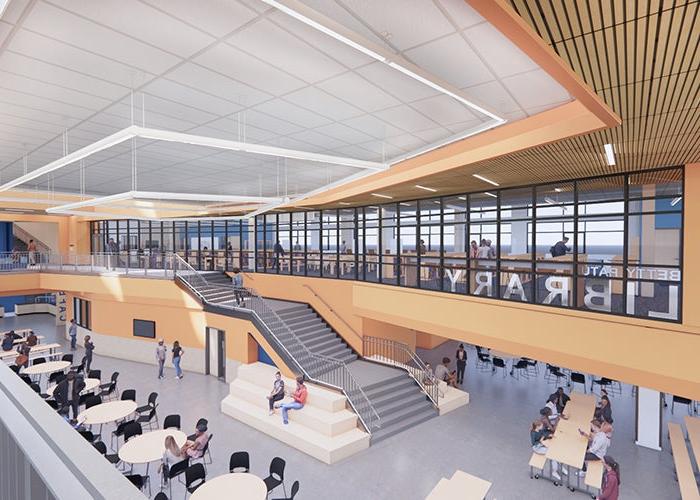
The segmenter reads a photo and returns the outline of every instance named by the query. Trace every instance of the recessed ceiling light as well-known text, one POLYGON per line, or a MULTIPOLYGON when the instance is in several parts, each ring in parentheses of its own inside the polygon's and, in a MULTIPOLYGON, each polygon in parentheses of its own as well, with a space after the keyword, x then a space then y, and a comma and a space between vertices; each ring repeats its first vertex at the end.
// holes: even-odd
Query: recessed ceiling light
POLYGON ((478 174, 473 174, 473 177, 477 178, 483 181, 491 184, 495 186, 499 186, 499 183, 496 182, 489 179, 478 174))
POLYGON ((494 194, 490 192, 486 192, 483 194, 485 194, 491 197, 497 198, 497 195, 494 194))
POLYGON ((408 203, 403 202, 399 203, 399 205, 404 206, 410 206, 408 207, 412 206, 408 203))
POLYGON ((564 190, 561 188, 554 188, 554 191, 557 192, 561 192, 564 190))
POLYGON ((466 200, 466 196, 458 196, 458 199, 463 200, 467 201, 466 200))
POLYGON ((389 199, 393 199, 393 197, 392 196, 376 193, 371 193, 372 196, 389 199))
POLYGON ((339 202, 340 205, 351 205, 351 203, 347 202, 339 202))
POLYGON ((433 188, 427 187, 420 185, 415 185, 415 187, 426 191, 432 192, 436 192, 437 190, 433 188))
POLYGON ((613 166, 616 164, 614 152, 612 144, 605 144, 604 147, 607 163, 609 166, 613 166))

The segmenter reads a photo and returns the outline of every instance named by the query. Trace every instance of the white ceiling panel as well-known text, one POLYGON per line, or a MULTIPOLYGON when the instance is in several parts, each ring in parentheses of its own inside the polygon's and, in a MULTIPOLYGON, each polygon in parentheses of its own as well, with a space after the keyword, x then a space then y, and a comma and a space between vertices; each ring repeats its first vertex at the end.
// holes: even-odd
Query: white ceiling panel
POLYGON ((463 29, 485 21, 483 17, 478 14, 465 0, 438 0, 438 4, 446 11, 452 21, 456 24, 459 29, 463 29))
POLYGON ((351 117, 357 116, 364 113, 360 109, 335 97, 330 93, 318 88, 311 87, 307 87, 298 91, 292 93, 285 96, 285 100, 289 101, 307 109, 311 110, 325 117, 338 120, 345 120, 351 117))
POLYGON ((202 3, 189 0, 142 0, 147 3, 188 24, 194 26, 219 38, 227 34, 256 17, 256 12, 239 2, 227 0, 207 0, 208 8, 203 8, 202 3))
POLYGON ((525 109, 563 103, 569 101, 570 97, 563 87, 553 80, 541 69, 538 69, 533 71, 512 76, 503 79, 503 83, 520 105, 525 109))
MULTIPOLYGON (((9 45, 9 50, 77 72, 99 78, 131 88, 135 79, 135 71, 133 67, 108 59, 83 49, 74 47, 26 30, 19 30, 12 39, 9 45)), ((142 72, 138 76, 142 81, 154 76, 150 73, 142 72)))
POLYGON ((454 100, 446 95, 440 95, 409 104, 409 105, 437 123, 444 126, 463 122, 478 118, 469 108, 463 105, 455 105, 454 100))
POLYGON ((304 130, 304 131, 293 134, 288 137, 299 140, 312 145, 323 151, 333 149, 348 144, 344 141, 336 139, 327 134, 322 134, 313 130, 304 130))
POLYGON ((506 113, 520 109, 517 103, 499 81, 493 81, 471 87, 464 89, 469 96, 473 96, 477 100, 483 102, 488 102, 493 108, 502 113, 506 113))
POLYGON ((387 108, 398 104, 401 102, 375 85, 354 73, 346 73, 318 84, 319 87, 327 91, 331 94, 339 98, 351 103, 364 110, 369 112, 387 108))
POLYGON ((16 24, 25 8, 29 4, 30 0, 11 0, 7 5, 4 14, 3 12, 2 20, 7 22, 11 24, 16 24))
POLYGON ((349 127, 340 123, 334 123, 316 128, 316 131, 330 136, 331 137, 349 144, 364 142, 372 139, 372 137, 362 132, 349 127))
POLYGON ((397 127, 400 127, 410 132, 435 128, 438 124, 424 115, 413 109, 407 105, 401 105, 393 108, 380 111, 376 113, 380 118, 397 127))
POLYGON ((406 78, 403 74, 388 66, 375 60, 373 63, 357 69, 358 73, 396 98, 405 102, 410 102, 439 94, 437 91, 426 85, 410 78, 406 78))
POLYGON ((406 132, 406 131, 390 124, 372 115, 366 114, 345 120, 344 123, 357 130, 361 130, 365 133, 370 135, 375 138, 380 139, 393 136, 400 135, 406 132))
POLYGON ((171 54, 80 17, 44 2, 37 2, 23 24, 23 28, 37 32, 71 45, 79 47, 86 47, 92 52, 139 69, 159 73, 178 63, 181 59, 171 54))
POLYGON ((257 106, 253 109, 275 116, 285 117, 285 119, 301 127, 308 128, 312 128, 331 123, 331 120, 293 104, 280 99, 276 99, 257 106))
POLYGON ((227 99, 235 103, 239 103, 244 106, 251 106, 271 98, 271 95, 256 88, 230 78, 218 72, 213 71, 196 64, 186 64, 175 69, 168 73, 168 79, 172 80, 213 95, 218 95, 227 99))
POLYGON ((498 31, 490 23, 483 23, 463 31, 474 48, 482 57, 499 78, 506 77, 515 74, 536 69, 539 67, 523 52, 498 31))
POLYGON ((2 44, 9 35, 12 30, 13 25, 10 24, 5 22, 0 21, 0 45, 2 44))
MULTIPOLYGON (((202 92, 195 88, 177 83, 171 80, 159 79, 147 84, 143 91, 152 95, 173 101, 184 103, 191 107, 219 116, 237 112, 242 109, 241 105, 235 103, 217 96, 202 92)), ((146 108, 150 107, 150 102, 146 101, 146 108)))
POLYGON ((383 0, 379 1, 345 0, 344 4, 353 12, 373 28, 374 32, 383 36, 392 45, 400 50, 404 50, 448 34, 455 30, 432 1, 383 0))
POLYGON ((274 95, 281 95, 303 87, 303 81, 288 74, 231 46, 224 44, 220 44, 196 57, 195 61, 209 68, 254 87, 274 95))
POLYGON ((6 73, 0 81, 0 87, 10 90, 70 105, 79 101, 82 107, 88 108, 96 111, 109 105, 112 101, 99 97, 63 87, 50 83, 39 81, 34 79, 11 73, 6 73))
POLYGON ((406 56, 419 66, 459 88, 471 86, 493 80, 495 77, 460 34, 453 34, 405 52, 406 56), (439 57, 440 54, 445 55, 449 53, 450 57, 439 57), (458 64, 454 64, 456 59, 460 60, 458 64))
POLYGON ((245 122, 253 126, 276 133, 278 135, 285 135, 301 131, 302 128, 289 122, 277 118, 271 115, 252 110, 246 113, 245 118, 245 122))
POLYGON ((61 0, 56 6, 102 25, 107 25, 113 30, 156 47, 166 47, 169 53, 186 58, 215 41, 214 37, 199 30, 143 2, 133 2, 129 4, 129 9, 124 9, 124 0, 61 0))
POLYGON ((227 42, 237 48, 267 62, 272 65, 297 76, 306 82, 311 83, 326 79, 344 72, 346 68, 310 45, 267 20, 261 20, 232 36, 227 42))

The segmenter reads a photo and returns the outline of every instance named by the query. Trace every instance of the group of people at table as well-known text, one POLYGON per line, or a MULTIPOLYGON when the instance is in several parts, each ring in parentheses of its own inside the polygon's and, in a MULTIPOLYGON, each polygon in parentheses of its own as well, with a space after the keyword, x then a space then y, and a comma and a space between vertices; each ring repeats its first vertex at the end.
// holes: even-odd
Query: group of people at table
MULTIPOLYGON (((589 461, 602 461, 604 468, 602 485, 597 500, 617 500, 619 495, 620 477, 620 466, 607 452, 610 446, 613 433, 613 423, 611 403, 604 389, 594 411, 593 418, 588 429, 578 428, 578 432, 588 440, 588 444, 584 459, 583 468, 578 473, 580 477, 585 477, 589 461)), ((540 416, 532 422, 530 429, 530 438, 533 452, 546 456, 548 449, 548 441, 554 436, 557 425, 562 419, 567 420, 568 416, 564 411, 570 398, 561 386, 556 391, 548 397, 545 405, 540 411, 540 416)), ((552 476, 556 481, 561 481, 561 473, 568 474, 568 467, 551 459, 552 476)))

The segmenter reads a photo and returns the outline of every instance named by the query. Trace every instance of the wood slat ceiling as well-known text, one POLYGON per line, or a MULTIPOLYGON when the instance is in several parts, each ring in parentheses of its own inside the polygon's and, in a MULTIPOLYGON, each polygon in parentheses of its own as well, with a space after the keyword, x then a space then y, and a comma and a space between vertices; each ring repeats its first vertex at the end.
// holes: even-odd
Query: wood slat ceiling
MULTIPOLYGON (((420 183, 438 189, 441 194, 489 189, 488 185, 473 178, 470 173, 477 172, 506 186, 511 186, 700 162, 700 49, 700 0, 510 0, 512 7, 539 35, 622 119, 621 126, 576 137, 488 160, 433 176, 420 183), (616 166, 608 166, 602 145, 612 142, 616 153, 616 166)), ((410 184, 394 186, 389 192, 397 199, 424 197, 426 193, 418 191, 410 184)), ((353 199, 354 204, 376 199, 364 196, 353 199)))

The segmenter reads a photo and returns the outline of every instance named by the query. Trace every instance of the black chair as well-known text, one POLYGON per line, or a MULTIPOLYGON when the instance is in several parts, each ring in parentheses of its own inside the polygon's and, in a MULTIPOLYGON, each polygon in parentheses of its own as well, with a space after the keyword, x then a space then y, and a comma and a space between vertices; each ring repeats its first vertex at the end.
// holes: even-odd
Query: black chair
POLYGON ((32 364, 35 365, 46 363, 46 358, 42 357, 39 357, 32 360, 32 364))
POLYGON ((294 500, 295 497, 298 492, 299 488, 299 481, 295 481, 292 486, 291 489, 291 496, 287 498, 273 499, 274 500, 294 500))
POLYGON ((268 477, 264 478, 268 493, 270 492, 281 484, 283 487, 285 498, 287 495, 284 483, 284 471, 286 464, 285 460, 279 457, 274 457, 270 464, 268 477))
POLYGON ((97 436, 90 431, 88 430, 79 430, 78 433, 85 439, 89 442, 92 443, 97 439, 97 436))
POLYGON ((163 427, 163 429, 174 428, 181 429, 181 416, 178 414, 173 414, 165 417, 163 427))
POLYGON ((10 369, 17 374, 18 374, 21 367, 17 365, 14 364, 9 366, 10 369))
POLYGON ((492 369, 492 362, 489 355, 484 353, 479 352, 477 355, 477 370, 483 372, 488 371, 492 369))
POLYGON ((587 393, 587 385, 585 375, 581 373, 577 372, 571 372, 570 375, 570 383, 573 387, 573 384, 580 384, 582 385, 584 389, 584 393, 587 393))
POLYGON ((200 486, 205 483, 206 477, 206 472, 204 467, 202 463, 198 463, 190 466, 185 470, 185 487, 189 493, 192 493, 200 486))
POLYGON ((119 376, 119 372, 113 372, 110 379, 110 382, 100 384, 101 393, 100 394, 104 397, 112 396, 116 393, 117 385, 117 381, 119 376))
POLYGON ((93 443, 93 445, 97 451, 105 457, 110 463, 114 465, 118 464, 121 460, 119 459, 118 454, 107 454, 107 448, 105 443, 101 441, 97 441, 93 443))
POLYGON ((174 464, 166 469, 164 466, 163 475, 163 479, 168 482, 170 496, 172 497, 172 481, 182 475, 186 471, 189 466, 189 458, 185 458, 185 459, 181 461, 174 464))
MULTIPOLYGON (((208 420, 205 418, 201 418, 196 422, 195 427, 199 427, 201 425, 208 426, 208 420)), ((193 441, 196 439, 196 434, 192 433, 194 434, 189 435, 187 439, 193 441)))
POLYGON ((497 368, 498 368, 502 369, 504 378, 506 375, 507 370, 505 362, 502 358, 497 357, 493 357, 492 362, 492 373, 495 373, 497 368))
POLYGON ((149 429, 149 430, 153 430, 154 423, 157 429, 159 424, 155 405, 149 412, 148 414, 143 414, 138 416, 136 420, 139 424, 147 424, 149 429))
POLYGON ((559 385, 559 380, 562 379, 566 380, 566 375, 561 371, 559 367, 552 365, 548 364, 546 365, 545 380, 548 382, 553 382, 557 385, 559 385))
POLYGON ((20 378, 28 385, 31 385, 33 382, 31 378, 28 375, 24 374, 19 374, 20 378))
POLYGON ((511 375, 515 374, 516 378, 520 379, 520 376, 528 380, 530 376, 529 371, 529 366, 527 360, 521 359, 513 364, 511 371, 511 375))
POLYGON ((101 381, 101 370, 97 369, 92 369, 88 371, 88 374, 87 378, 100 379, 101 381))
POLYGON ((250 462, 249 453, 245 451, 239 451, 231 454, 229 464, 229 470, 231 473, 238 472, 246 472, 246 473, 250 471, 250 462), (245 469, 243 470, 235 470, 237 469, 245 469))
POLYGON ((61 361, 67 361, 71 363, 72 363, 74 358, 73 354, 64 354, 61 359, 61 361))
POLYGON ((148 412, 156 406, 156 402, 158 395, 159 394, 155 392, 151 392, 149 395, 147 404, 137 408, 135 412, 142 413, 148 412))
POLYGON ((82 359, 80 364, 78 365, 71 366, 71 371, 75 371, 77 373, 82 373, 84 370, 86 363, 87 358, 84 356, 82 359))
POLYGON ((98 395, 91 395, 93 396, 88 396, 85 401, 85 405, 86 409, 96 406, 102 403, 102 398, 98 395))
POLYGON ((55 372, 50 374, 48 380, 49 384, 58 383, 64 379, 66 378, 66 374, 62 372, 58 371, 60 372, 55 372))
POLYGON ((168 496, 164 493, 161 490, 154 498, 154 500, 169 500, 168 496))
POLYGON ((521 358, 523 359, 527 362, 528 368, 528 372, 532 374, 534 376, 539 375, 539 363, 535 360, 528 358, 521 358))
POLYGON ((135 436, 142 435, 143 431, 141 425, 137 422, 132 421, 125 426, 123 433, 125 442, 128 442, 129 439, 135 436))
POLYGON ((31 382, 30 387, 35 392, 39 394, 41 393, 41 389, 38 383, 32 383, 31 382))
POLYGON ((135 486, 140 490, 144 490, 144 487, 148 486, 148 495, 150 498, 151 492, 150 481, 150 477, 147 475, 133 474, 129 474, 124 476, 135 486))
POLYGON ((193 461, 200 460, 206 471, 206 465, 211 464, 212 462, 212 458, 210 450, 210 444, 213 438, 213 434, 210 434, 206 443, 202 451, 202 455, 200 457, 191 459, 193 461), (207 462, 207 456, 209 460, 207 462))
POLYGON ((123 401, 130 400, 136 402, 136 391, 133 389, 127 389, 122 391, 120 399, 123 401))
POLYGON ((592 379, 591 387, 592 393, 593 391, 594 385, 598 385, 599 386, 601 390, 605 389, 607 393, 608 388, 612 385, 612 380, 608 378, 604 377, 599 378, 601 379, 592 379))
POLYGON ((684 397, 673 395, 672 400, 672 407, 671 412, 673 415, 674 411, 675 404, 679 404, 686 405, 687 407, 688 414, 691 415, 692 413, 692 401, 689 399, 684 397))
POLYGON ((119 444, 118 442, 119 438, 124 436, 124 432, 127 425, 135 422, 135 420, 124 421, 119 423, 116 428, 111 434, 111 440, 110 444, 114 450, 114 439, 117 438, 117 445, 119 444))

